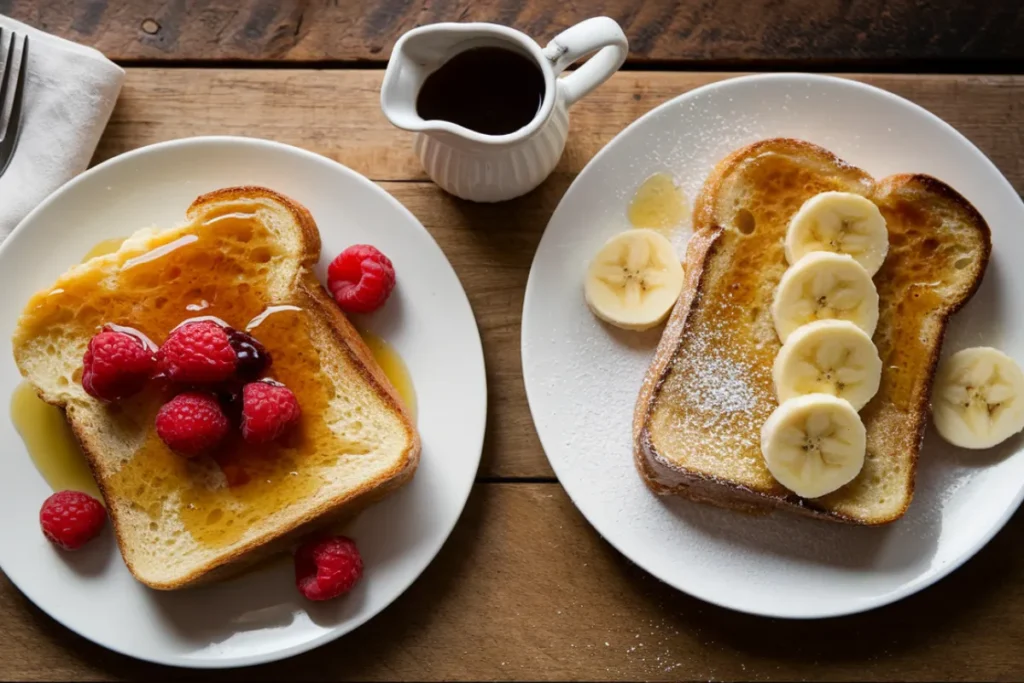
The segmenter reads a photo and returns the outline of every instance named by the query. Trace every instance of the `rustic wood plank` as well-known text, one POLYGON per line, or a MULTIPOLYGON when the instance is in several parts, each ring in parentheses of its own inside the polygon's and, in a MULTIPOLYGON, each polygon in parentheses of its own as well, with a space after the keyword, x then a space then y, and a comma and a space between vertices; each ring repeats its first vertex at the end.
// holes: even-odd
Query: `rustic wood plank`
MULTIPOLYGON (((389 125, 379 108, 380 70, 237 70, 132 68, 94 161, 99 161, 143 145, 198 134, 233 134, 263 137, 307 148, 341 162, 375 180, 427 180, 411 149, 411 136, 389 125)), ((951 123, 982 149, 1011 180, 1024 190, 1024 129, 1019 124, 1024 113, 1024 76, 939 76, 851 75, 853 79, 879 86, 916 102, 951 123)), ((722 73, 620 72, 572 109, 569 142, 556 173, 575 175, 591 157, 626 125, 662 102, 702 85, 734 76, 722 73)))
MULTIPOLYGON (((263 137, 301 146, 338 160, 378 181, 416 214, 439 242, 458 272, 478 319, 484 345, 489 384, 490 416, 481 477, 553 477, 530 419, 521 377, 519 317, 530 264, 544 226, 573 177, 602 146, 632 120, 671 97, 726 75, 658 72, 622 72, 575 107, 568 147, 554 175, 533 194, 501 205, 478 205, 451 198, 429 182, 389 182, 427 179, 412 152, 409 135, 390 126, 378 109, 379 71, 130 69, 128 81, 96 156, 98 161, 152 142, 199 134, 236 134, 263 137)), ((934 76, 857 76, 861 80, 886 88, 921 104, 953 124, 990 156, 1019 191, 1024 189, 1024 131, 1019 124, 1024 107, 1024 77, 934 76)))
POLYGON ((369 7, 364 3, 329 0, 179 0, 157 4, 140 0, 0 0, 0 12, 67 38, 95 46, 117 60, 208 60, 383 61, 400 34, 418 25, 442 21, 487 21, 511 25, 544 42, 581 19, 604 14, 619 20, 630 40, 632 61, 684 64, 709 61, 722 64, 834 63, 927 68, 931 60, 942 60, 937 66, 1011 66, 1024 60, 1024 44, 1017 38, 1024 30, 1024 17, 1016 3, 1003 0, 967 3, 950 0, 795 0, 783 3, 766 0, 661 0, 639 3, 628 0, 599 0, 577 4, 552 0, 473 2, 466 0, 380 0, 369 7))
MULTIPOLYGON (((939 584, 897 604, 864 615, 814 622, 772 620, 742 615, 708 605, 661 584, 617 553, 587 524, 557 484, 479 484, 453 536, 421 578, 393 606, 349 636, 289 661, 216 675, 225 680, 365 679, 460 680, 484 679, 685 680, 1020 680, 1024 675, 1024 619, 1024 546, 1015 540, 1024 532, 1024 514, 1018 514, 978 557, 939 584)), ((176 673, 110 653, 69 632, 35 608, 4 580, 0 580, 0 679, 152 679, 176 673)))

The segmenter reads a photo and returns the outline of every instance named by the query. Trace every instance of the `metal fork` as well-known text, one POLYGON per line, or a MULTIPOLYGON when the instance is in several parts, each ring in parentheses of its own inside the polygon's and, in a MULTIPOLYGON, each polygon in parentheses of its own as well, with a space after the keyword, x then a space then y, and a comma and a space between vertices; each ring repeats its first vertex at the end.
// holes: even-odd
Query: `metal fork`
MULTIPOLYGON (((7 93, 11 79, 15 80, 12 102, 6 124, 2 124, 4 134, 0 138, 0 177, 5 172, 13 158, 20 131, 22 104, 27 70, 28 46, 28 36, 24 37, 21 42, 21 55, 16 66, 14 62, 15 48, 19 35, 12 31, 0 81, 0 122, 2 122, 3 110, 7 100, 7 93)), ((3 40, 3 28, 0 26, 0 45, 3 40)))

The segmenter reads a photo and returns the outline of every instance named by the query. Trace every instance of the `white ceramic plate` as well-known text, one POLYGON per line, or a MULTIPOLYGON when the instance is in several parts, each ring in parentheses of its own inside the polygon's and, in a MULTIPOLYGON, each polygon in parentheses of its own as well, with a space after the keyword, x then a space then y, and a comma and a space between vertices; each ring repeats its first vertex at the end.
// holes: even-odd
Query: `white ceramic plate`
POLYGON ((978 344, 994 345, 1024 362, 1024 318, 1012 302, 1014 292, 1024 291, 1024 270, 1013 265, 1024 260, 1024 204, 993 164, 953 128, 923 109, 889 93, 845 79, 795 74, 736 78, 696 89, 655 109, 622 132, 591 161, 568 190, 549 223, 534 260, 525 297, 522 332, 524 377, 531 409, 544 448, 563 486, 589 521, 622 553, 668 584, 710 602, 749 613, 796 618, 826 617, 862 611, 889 603, 933 583, 972 556, 1002 527, 1024 497, 1024 455, 1020 438, 990 452, 967 452, 949 447, 930 432, 923 449, 914 502, 905 518, 884 529, 847 527, 780 514, 759 518, 649 493, 632 462, 631 420, 638 389, 661 332, 629 334, 600 324, 586 308, 581 290, 587 261, 610 235, 627 228, 625 208, 635 189, 650 174, 663 170, 677 177, 691 203, 715 162, 732 150, 759 139, 783 135, 810 140, 880 177, 897 172, 926 172, 947 181, 973 202, 990 224, 994 242, 993 257, 979 293, 955 319, 944 348, 947 352, 978 344))
POLYGON ((329 159, 286 145, 244 138, 194 138, 145 147, 103 163, 62 188, 28 216, 0 248, 4 290, 0 307, 0 443, 5 443, 0 480, 0 519, 5 519, 0 564, 9 578, 42 609, 74 631, 112 650, 154 662, 193 667, 221 667, 254 664, 297 654, 349 632, 385 608, 409 586, 435 556, 461 514, 479 464, 485 423, 486 388, 481 344, 475 320, 460 282, 437 244, 409 211, 369 180, 329 159), (322 233, 321 278, 329 260, 352 243, 373 243, 394 261, 399 283, 386 307, 361 322, 392 344, 407 363, 418 399, 417 423, 422 437, 422 459, 413 483, 361 515, 348 531, 358 542, 366 565, 364 579, 348 597, 322 604, 310 604, 296 592, 291 561, 286 558, 226 583, 164 594, 147 589, 129 576, 110 533, 76 554, 57 553, 38 531, 38 509, 50 490, 33 465, 9 419, 10 396, 20 380, 9 342, 20 310, 33 292, 48 285, 100 239, 124 236, 145 225, 176 225, 195 196, 214 189, 242 184, 264 184, 296 199, 311 211, 322 233))

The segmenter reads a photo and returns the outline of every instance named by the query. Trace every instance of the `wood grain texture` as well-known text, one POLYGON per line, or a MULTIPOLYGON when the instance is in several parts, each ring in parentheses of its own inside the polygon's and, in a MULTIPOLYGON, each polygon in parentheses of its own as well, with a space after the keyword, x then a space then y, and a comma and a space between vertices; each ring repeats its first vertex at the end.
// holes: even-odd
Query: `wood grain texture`
MULTIPOLYGON (((496 205, 475 204, 452 198, 427 181, 411 148, 411 136, 390 126, 379 110, 380 71, 129 69, 128 80, 100 146, 95 162, 150 143, 199 134, 232 134, 262 137, 301 146, 339 161, 381 183, 424 223, 452 262, 468 294, 482 334, 489 385, 489 419, 481 477, 553 477, 534 430, 525 397, 520 360, 520 314, 530 264, 544 227, 571 181, 593 155, 625 126, 660 103, 693 88, 728 76, 721 74, 692 74, 661 72, 623 72, 572 108, 569 144, 553 176, 529 196, 496 205)), ((1019 125, 1024 112, 1024 77, 934 76, 857 76, 859 80, 883 87, 923 105, 958 128, 990 157, 1020 192, 1024 187, 1024 129, 1019 125)))
MULTIPOLYGON (((132 68, 94 161, 101 161, 139 146, 170 139, 203 134, 226 134, 258 136, 300 146, 341 162, 375 180, 428 180, 411 149, 411 135, 390 126, 379 108, 380 70, 165 69, 132 68)), ((855 79, 889 90, 927 108, 956 127, 984 151, 1019 189, 1024 189, 1024 126, 1024 76, 952 76, 850 75, 855 79)), ((572 177, 622 128, 657 105, 694 88, 735 75, 722 73, 637 72, 620 72, 572 108, 569 141, 555 175, 572 177)))
MULTIPOLYGON (((864 615, 819 621, 785 621, 746 616, 708 605, 660 583, 617 553, 588 525, 557 484, 479 484, 450 540, 421 578, 387 610, 349 636, 293 659, 265 666, 208 675, 219 680, 458 680, 491 679, 560 680, 1020 680, 1024 675, 1024 619, 1024 546, 1016 540, 1024 533, 1024 515, 1020 514, 977 558, 935 586, 901 602, 864 615)), ((54 623, 0 578, 0 679, 153 679, 182 673, 134 661, 101 649, 54 623)))
POLYGON ((117 60, 278 60, 328 62, 384 61, 399 35, 415 26, 442 21, 490 21, 514 26, 543 43, 564 29, 590 16, 609 15, 621 23, 630 41, 632 62, 747 64, 818 63, 932 68, 943 65, 978 70, 1024 62, 1024 16, 1015 0, 983 0, 974 4, 951 0, 655 0, 641 3, 630 0, 594 0, 585 4, 552 0, 471 2, 467 0, 378 0, 372 3, 325 0, 173 0, 157 3, 140 0, 0 0, 0 12, 61 36, 93 46, 117 60))
MULTIPOLYGON (((760 680, 1019 680, 1024 678, 1024 547, 1017 540, 1024 531, 1022 512, 975 559, 936 586, 899 603, 865 615, 815 622, 793 622, 744 616, 705 604, 661 584, 618 554, 588 525, 556 483, 479 483, 452 537, 424 575, 392 606, 351 635, 308 654, 273 665, 196 677, 233 680, 360 679, 467 680, 471 679, 760 680)), ((529 266, 544 225, 576 173, 597 150, 634 118, 681 92, 723 77, 719 74, 621 73, 574 108, 569 144, 556 173, 531 195, 500 205, 477 205, 454 199, 424 180, 406 135, 388 126, 377 104, 378 71, 130 69, 126 87, 95 159, 99 161, 144 144, 196 134, 245 134, 297 144, 343 162, 373 178, 417 215, 448 255, 466 289, 481 328, 488 371, 490 412, 481 476, 486 479, 552 477, 527 409, 520 368, 520 312, 529 266)), ((1024 190, 1024 77, 926 77, 874 76, 859 78, 915 100, 952 123, 992 158, 1019 191, 1024 190)), ((182 673, 133 661, 94 645, 59 626, 0 577, 0 679, 152 680, 182 673)))

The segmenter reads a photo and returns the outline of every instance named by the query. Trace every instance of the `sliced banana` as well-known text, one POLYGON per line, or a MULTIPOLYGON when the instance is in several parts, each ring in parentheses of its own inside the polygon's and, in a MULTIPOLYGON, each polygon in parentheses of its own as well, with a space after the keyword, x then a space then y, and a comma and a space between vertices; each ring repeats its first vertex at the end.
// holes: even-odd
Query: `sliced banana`
POLYGON ((789 335, 800 326, 821 319, 838 319, 850 321, 871 336, 878 322, 879 300, 873 281, 865 269, 850 256, 828 252, 811 252, 787 269, 780 281, 771 308, 776 329, 781 341, 785 343, 789 335))
POLYGON ((996 445, 1024 429, 1024 374, 1014 360, 999 350, 989 347, 975 347, 959 351, 942 362, 937 373, 933 392, 932 413, 935 425, 940 435, 950 443, 964 448, 981 449, 996 445))
POLYGON ((681 263, 668 239, 651 229, 634 229, 615 235, 597 253, 589 266, 585 279, 585 298, 593 313, 602 320, 619 327, 634 330, 648 329, 664 321, 681 292, 684 277, 681 263))
POLYGON ((761 449, 767 468, 779 483, 803 498, 817 498, 838 489, 855 478, 863 466, 866 447, 866 430, 856 410, 846 400, 827 394, 810 394, 791 399, 780 404, 763 425, 761 435, 761 449))
POLYGON ((860 195, 843 192, 824 192, 808 199, 790 220, 785 240, 785 250, 787 261, 794 265, 806 254, 820 251, 840 253, 850 255, 873 277, 884 261, 888 251, 888 234, 886 222, 877 206, 870 200, 860 195))
POLYGON ((814 393, 826 393, 846 400, 858 411, 878 392, 882 366, 877 349, 869 336, 852 322, 840 320, 819 320, 800 327, 791 333, 776 357, 773 368, 773 377, 779 403, 794 397, 814 393))

